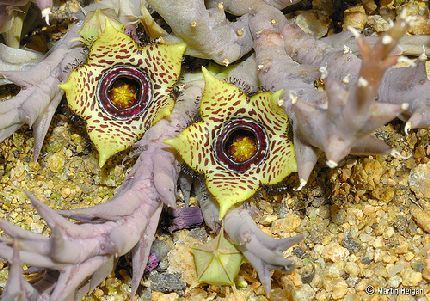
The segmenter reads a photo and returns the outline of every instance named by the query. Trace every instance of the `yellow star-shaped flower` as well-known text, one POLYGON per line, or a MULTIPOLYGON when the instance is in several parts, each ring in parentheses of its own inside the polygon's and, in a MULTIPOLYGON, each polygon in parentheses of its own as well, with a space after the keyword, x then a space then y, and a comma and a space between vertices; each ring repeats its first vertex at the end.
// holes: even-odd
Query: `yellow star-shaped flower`
POLYGON ((174 103, 171 93, 174 85, 179 78, 182 58, 185 48, 185 44, 164 45, 160 44, 151 44, 140 48, 135 41, 123 32, 123 28, 119 29, 117 23, 115 27, 107 17, 104 29, 101 33, 97 34, 97 38, 92 45, 86 63, 72 71, 67 81, 60 86, 66 93, 69 106, 75 113, 85 119, 88 134, 99 152, 99 165, 103 166, 108 158, 134 144, 150 126, 165 116, 169 115, 174 103))
POLYGON ((277 104, 282 91, 274 93, 264 92, 249 97, 237 87, 217 79, 203 68, 205 83, 200 106, 200 113, 202 120, 191 125, 175 138, 164 142, 175 148, 185 162, 196 171, 205 175, 207 187, 220 207, 220 219, 224 216, 230 207, 237 203, 241 203, 252 196, 261 184, 275 184, 281 181, 292 172, 297 171, 293 144, 289 138, 289 123, 287 113, 277 104))

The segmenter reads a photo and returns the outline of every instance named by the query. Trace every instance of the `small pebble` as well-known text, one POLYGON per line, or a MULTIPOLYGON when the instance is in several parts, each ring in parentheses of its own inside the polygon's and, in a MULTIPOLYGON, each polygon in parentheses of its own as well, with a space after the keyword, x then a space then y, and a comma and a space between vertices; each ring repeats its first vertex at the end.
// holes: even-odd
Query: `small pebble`
POLYGON ((313 288, 308 284, 303 284, 302 287, 296 290, 295 291, 295 300, 298 301, 304 301, 313 300, 315 296, 315 289, 313 288))
POLYGON ((430 212, 424 210, 417 207, 413 207, 411 211, 413 217, 418 226, 424 230, 425 232, 430 233, 430 212))
POLYGON ((351 262, 347 262, 345 265, 345 271, 350 275, 355 277, 356 275, 357 277, 360 271, 360 270, 359 266, 355 263, 351 262))
POLYGON ((337 243, 331 243, 325 247, 323 255, 324 259, 329 260, 333 262, 338 262, 338 261, 343 259, 349 255, 350 253, 347 249, 341 246, 337 243))
POLYGON ((399 287, 402 281, 402 278, 399 276, 394 276, 390 278, 389 278, 387 283, 389 287, 391 287, 395 288, 399 287))
POLYGON ((407 268, 401 272, 402 282, 403 285, 406 286, 416 287, 422 279, 422 273, 414 271, 410 268, 407 268))
POLYGON ((424 268, 422 274, 423 278, 428 282, 430 282, 430 250, 426 253, 427 256, 424 263, 424 268))
POLYGON ((335 285, 333 287, 332 293, 331 295, 334 300, 338 300, 342 298, 346 295, 348 288, 348 286, 344 280, 342 280, 335 283, 335 285))
POLYGON ((400 272, 405 268, 405 264, 403 263, 399 263, 395 264, 387 264, 386 269, 389 277, 393 277, 394 276, 400 272))
POLYGON ((408 247, 407 243, 403 242, 393 250, 397 254, 404 254, 408 251, 408 247))
POLYGON ((415 256, 414 253, 410 252, 407 252, 404 256, 404 257, 407 261, 411 261, 415 256))
POLYGON ((346 248, 352 253, 353 253, 357 252, 360 248, 360 245, 351 237, 350 233, 345 233, 344 237, 342 241, 342 245, 346 248))
POLYGON ((260 224, 264 226, 270 226, 272 223, 273 222, 277 220, 277 215, 272 215, 268 214, 270 215, 264 215, 262 219, 260 220, 260 224))
POLYGON ((315 295, 315 299, 319 301, 325 301, 330 299, 329 296, 328 292, 324 291, 320 291, 315 295))
POLYGON ((175 301, 179 300, 179 295, 176 293, 165 294, 155 291, 153 292, 152 293, 151 300, 154 301, 175 301))
POLYGON ((306 264, 300 271, 301 277, 301 282, 304 283, 311 283, 314 278, 315 274, 315 269, 313 264, 312 263, 308 263, 310 264, 306 264))
POLYGON ((65 163, 65 158, 64 154, 60 152, 56 152, 48 157, 47 162, 49 170, 55 173, 58 173, 62 171, 65 163))
POLYGON ((409 183, 410 187, 417 196, 418 197, 430 198, 430 163, 426 163, 428 164, 420 164, 413 169, 411 171, 409 177, 409 183))
POLYGON ((183 294, 184 289, 186 288, 186 284, 181 280, 179 273, 172 273, 174 274, 166 273, 159 273, 156 271, 150 272, 149 278, 151 282, 151 288, 156 291, 164 293, 170 293, 175 292, 179 294, 183 294))
POLYGON ((298 227, 301 225, 301 220, 299 216, 295 214, 289 214, 286 218, 280 219, 277 220, 272 223, 271 229, 272 233, 281 235, 285 233, 292 233, 297 232, 298 227))
POLYGON ((368 16, 368 18, 367 25, 371 26, 374 31, 378 32, 382 32, 388 30, 390 25, 389 24, 387 21, 380 16, 379 15, 376 15, 372 16, 368 16))
POLYGON ((154 241, 151 247, 151 254, 153 254, 160 260, 166 257, 167 253, 172 249, 173 245, 173 243, 170 238, 166 239, 162 239, 164 240, 158 239, 154 240, 154 241))

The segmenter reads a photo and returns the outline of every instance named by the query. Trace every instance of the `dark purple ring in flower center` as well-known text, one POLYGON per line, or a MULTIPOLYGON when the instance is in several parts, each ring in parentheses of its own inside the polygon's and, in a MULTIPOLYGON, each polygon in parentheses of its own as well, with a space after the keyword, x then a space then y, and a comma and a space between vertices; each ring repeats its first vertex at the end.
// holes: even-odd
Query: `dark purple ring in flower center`
POLYGON ((147 74, 137 67, 131 66, 115 66, 105 71, 99 83, 97 91, 100 106, 104 112, 114 118, 124 120, 133 118, 139 115, 146 108, 152 97, 152 87, 151 82, 147 74), (135 101, 131 102, 129 106, 119 106, 115 103, 115 99, 112 100, 111 91, 117 82, 129 83, 131 89, 136 93, 136 97, 135 101))
POLYGON ((244 172, 250 168, 254 164, 258 164, 262 162, 266 156, 268 148, 268 139, 264 129, 260 124, 251 119, 235 119, 225 123, 214 144, 216 158, 224 164, 228 169, 238 172, 244 172), (252 156, 244 161, 240 161, 234 158, 234 157, 229 150, 234 140, 237 136, 248 137, 255 143, 256 149, 252 156))

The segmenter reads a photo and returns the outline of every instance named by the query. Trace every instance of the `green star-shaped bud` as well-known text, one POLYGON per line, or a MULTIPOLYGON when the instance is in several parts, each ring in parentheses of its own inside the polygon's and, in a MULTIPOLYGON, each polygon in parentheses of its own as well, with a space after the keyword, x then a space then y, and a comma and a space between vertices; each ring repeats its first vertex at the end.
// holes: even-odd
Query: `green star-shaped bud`
POLYGON ((242 259, 242 255, 233 244, 228 241, 224 236, 224 232, 222 229, 219 234, 215 238, 204 245, 192 247, 192 251, 196 268, 199 283, 206 283, 216 285, 233 285, 235 279, 239 272, 242 259))

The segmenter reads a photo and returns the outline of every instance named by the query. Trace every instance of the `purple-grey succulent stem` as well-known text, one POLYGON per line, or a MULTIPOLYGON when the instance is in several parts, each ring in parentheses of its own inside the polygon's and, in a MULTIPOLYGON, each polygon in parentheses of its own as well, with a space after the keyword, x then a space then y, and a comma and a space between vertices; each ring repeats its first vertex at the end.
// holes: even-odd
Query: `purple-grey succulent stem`
POLYGON ((259 68, 258 76, 263 86, 270 90, 284 90, 284 107, 292 119, 297 162, 301 186, 306 183, 321 152, 325 153, 328 166, 335 167, 341 159, 350 153, 364 154, 385 153, 392 151, 385 143, 368 135, 375 130, 402 113, 406 107, 399 104, 376 103, 376 96, 385 71, 397 61, 397 57, 389 55, 408 26, 401 20, 387 33, 392 38, 388 39, 380 38, 372 48, 361 35, 357 40, 363 59, 359 60, 354 56, 332 51, 331 47, 305 34, 270 7, 256 13, 250 20, 250 29, 254 36, 254 47, 259 68), (325 81, 325 92, 314 89, 314 81, 321 78, 325 81), (339 78, 339 74, 344 74, 352 72, 348 78, 339 78), (272 19, 277 20, 273 26, 269 25, 272 19), (294 43, 291 42, 291 35, 294 35, 294 43), (348 64, 351 58, 355 63, 348 64))
POLYGON ((238 248, 253 266, 257 271, 259 278, 265 289, 266 294, 270 295, 271 287, 271 270, 283 270, 290 273, 294 268, 293 262, 283 257, 283 251, 298 243, 304 239, 303 235, 299 234, 289 238, 279 239, 272 238, 260 230, 245 208, 235 208, 228 212, 224 219, 224 228, 230 239, 238 248))
POLYGON ((171 233, 178 230, 192 228, 201 225, 203 222, 203 217, 201 209, 198 207, 186 207, 182 208, 170 208, 167 210, 169 217, 168 216, 169 221, 169 225, 168 230, 171 233))
MULTIPOLYGON (((351 33, 345 32, 319 41, 313 37, 302 32, 297 25, 291 24, 283 28, 283 35, 290 38, 284 40, 287 53, 297 62, 318 67, 327 67, 328 77, 342 81, 346 78, 352 84, 357 82, 360 71, 361 61, 355 53, 362 51, 356 37, 353 41, 352 53, 342 46, 346 44, 351 46, 351 33), (300 51, 307 48, 307 51, 300 51)), ((406 68, 391 68, 387 70, 379 85, 378 92, 378 102, 396 105, 409 104, 408 108, 403 111, 400 117, 406 121, 405 131, 416 128, 422 128, 430 126, 430 81, 427 76, 424 63, 419 61, 406 68)), ((394 40, 398 47, 388 45, 395 54, 418 55, 430 55, 430 49, 423 49, 423 45, 428 44, 430 36, 401 36, 404 29, 398 28, 401 23, 407 25, 407 20, 400 19, 395 27, 382 34, 382 38, 386 41, 394 40)), ((366 37, 372 48, 382 40, 378 37, 366 37)))
POLYGON ((174 34, 178 37, 184 40, 187 44, 187 54, 197 57, 211 59, 220 64, 227 65, 232 63, 240 58, 252 49, 252 41, 248 27, 248 18, 246 14, 233 22, 228 21, 223 10, 218 7, 207 9, 203 1, 197 0, 167 0, 163 1, 153 0, 149 0, 148 2, 154 10, 158 12, 172 29, 174 34))
POLYGON ((46 8, 52 7, 53 5, 53 0, 36 0, 36 3, 38 7, 39 7, 41 11, 42 10, 46 8))
MULTIPOLYGON (((279 10, 282 10, 289 6, 296 4, 303 0, 226 0, 221 2, 224 9, 230 13, 237 16, 242 16, 259 8, 257 7, 264 5, 268 5, 273 7, 279 10)), ((210 0, 205 2, 210 7, 220 7, 220 1, 216 0, 210 0)))
POLYGON ((7 79, 20 86, 21 90, 16 96, 0 103, 0 142, 11 135, 24 124, 28 124, 32 128, 35 139, 34 152, 34 158, 36 161, 42 147, 44 138, 48 130, 50 122, 61 99, 64 93, 58 86, 62 82, 66 79, 74 67, 79 64, 85 59, 86 53, 80 42, 76 40, 80 28, 82 24, 81 22, 73 25, 66 35, 52 48, 45 58, 27 70, 23 71, 0 71, 0 77, 7 79))

